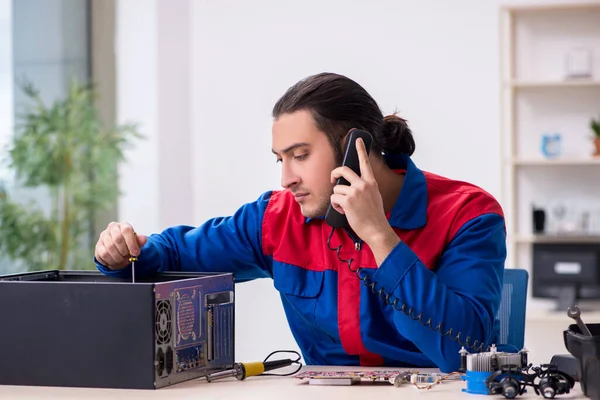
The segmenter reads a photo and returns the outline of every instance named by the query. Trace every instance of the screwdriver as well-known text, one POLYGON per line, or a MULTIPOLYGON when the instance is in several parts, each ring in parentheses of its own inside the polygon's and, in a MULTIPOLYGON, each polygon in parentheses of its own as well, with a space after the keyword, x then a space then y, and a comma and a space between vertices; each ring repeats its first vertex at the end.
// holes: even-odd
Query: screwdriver
POLYGON ((211 382, 214 380, 230 377, 234 377, 239 380, 244 380, 248 377, 262 374, 263 372, 288 366, 295 362, 289 358, 280 360, 261 362, 237 363, 234 364, 233 368, 226 370, 213 373, 206 376, 207 381, 211 382))
MULTIPOLYGON (((139 260, 137 258, 137 257, 130 254, 129 260, 131 264, 132 268, 132 283, 135 283, 135 261, 139 260)), ((137 234, 138 233, 134 232, 134 236, 137 241, 137 234)))
POLYGON ((132 270, 132 283, 135 283, 135 261, 137 261, 137 257, 133 256, 130 255, 129 260, 131 262, 132 270))

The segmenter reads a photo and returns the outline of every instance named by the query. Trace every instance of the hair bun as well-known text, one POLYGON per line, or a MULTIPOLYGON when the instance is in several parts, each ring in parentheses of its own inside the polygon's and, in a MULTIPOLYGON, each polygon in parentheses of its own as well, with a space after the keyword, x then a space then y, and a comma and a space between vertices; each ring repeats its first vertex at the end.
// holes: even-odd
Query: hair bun
POLYGON ((384 117, 382 125, 382 134, 380 142, 382 149, 385 153, 393 153, 397 154, 404 153, 411 155, 414 153, 416 145, 411 130, 408 125, 406 120, 394 114, 384 117))

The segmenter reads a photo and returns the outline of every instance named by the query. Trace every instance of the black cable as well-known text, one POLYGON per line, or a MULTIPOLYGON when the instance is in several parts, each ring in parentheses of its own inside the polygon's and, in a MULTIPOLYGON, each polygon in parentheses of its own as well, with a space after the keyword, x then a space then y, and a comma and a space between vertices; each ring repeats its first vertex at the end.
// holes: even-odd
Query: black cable
POLYGON ((450 328, 444 334, 441 321, 437 326, 433 327, 431 319, 429 319, 424 324, 421 312, 415 317, 413 314, 413 308, 408 306, 404 303, 398 308, 399 299, 395 298, 391 301, 392 296, 384 292, 383 288, 375 290, 376 283, 371 281, 369 275, 361 276, 363 268, 359 266, 356 270, 352 268, 353 257, 347 260, 340 257, 340 253, 342 246, 341 244, 335 248, 331 247, 330 241, 336 228, 332 227, 331 232, 328 237, 327 244, 329 249, 335 251, 338 258, 341 262, 346 262, 349 270, 356 274, 357 278, 363 282, 370 289, 373 294, 378 294, 385 303, 393 306, 395 310, 400 311, 405 315, 413 320, 418 321, 421 325, 429 328, 430 330, 438 332, 443 337, 448 336, 451 340, 456 341, 462 346, 469 348, 477 352, 482 352, 485 347, 484 343, 477 340, 470 344, 471 338, 468 336, 464 342, 461 341, 460 332, 454 337, 452 335, 454 329, 450 328))
POLYGON ((278 351, 274 351, 267 356, 263 361, 263 363, 268 361, 269 358, 275 354, 280 353, 292 353, 298 356, 295 360, 291 360, 291 364, 299 364, 298 368, 294 371, 289 373, 284 374, 268 373, 263 373, 259 375, 264 376, 288 376, 296 374, 302 368, 302 364, 300 362, 301 356, 297 351, 291 350, 276 350, 278 351))

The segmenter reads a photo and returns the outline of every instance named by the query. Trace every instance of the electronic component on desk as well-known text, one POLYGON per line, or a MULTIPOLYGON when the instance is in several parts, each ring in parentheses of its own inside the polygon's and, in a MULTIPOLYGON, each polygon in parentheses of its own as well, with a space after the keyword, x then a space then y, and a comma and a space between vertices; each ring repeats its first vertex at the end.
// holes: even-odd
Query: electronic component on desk
POLYGON ((485 381, 490 374, 506 365, 515 365, 524 368, 527 366, 528 353, 526 349, 522 349, 519 353, 498 352, 494 344, 489 352, 475 353, 469 354, 463 347, 460 352, 461 358, 461 367, 460 372, 465 373, 462 380, 466 381, 466 387, 463 392, 475 394, 488 394, 488 390, 485 381))
POLYGON ((558 369, 566 373, 572 377, 576 381, 580 381, 581 374, 580 361, 571 354, 556 354, 550 359, 550 364, 556 365, 558 369))
POLYGON ((377 383, 392 384, 396 387, 407 385, 411 385, 421 389, 429 389, 435 385, 455 377, 460 379, 460 375, 452 374, 428 373, 421 373, 416 370, 376 370, 374 371, 306 371, 296 375, 295 378, 303 380, 308 380, 309 384, 322 385, 350 385, 366 383, 377 383))
POLYGON ((526 390, 527 386, 531 386, 537 395, 541 395, 545 398, 553 398, 557 395, 568 394, 574 385, 574 381, 572 377, 558 370, 557 366, 550 364, 544 364, 538 367, 533 367, 530 365, 524 369, 514 366, 507 365, 492 373, 486 380, 486 385, 490 394, 501 394, 507 398, 514 398, 518 395, 522 395, 526 390), (531 369, 532 372, 527 371, 531 369))
POLYGON ((410 383, 415 384, 433 384, 437 383, 441 381, 443 375, 434 373, 430 374, 411 374, 410 379, 410 383))
POLYGON ((545 364, 535 367, 528 363, 528 352, 524 349, 517 353, 498 352, 493 345, 490 352, 470 354, 463 348, 460 352, 461 356, 461 372, 465 372, 462 379, 467 382, 467 387, 463 388, 463 392, 475 394, 501 394, 507 398, 513 398, 524 393, 529 385, 537 394, 547 398, 553 398, 557 395, 568 393, 574 385, 574 381, 572 377, 558 369, 555 365, 545 364))
POLYGON ((129 279, 112 278, 97 271, 42 271, 0 276, 0 320, 12 329, 0 329, 0 342, 11 344, 5 347, 0 358, 0 384, 17 385, 149 389, 160 388, 232 368, 234 363, 234 279, 231 273, 202 273, 164 272, 148 277, 136 276, 135 284, 129 279))
POLYGON ((367 371, 353 371, 349 370, 345 371, 341 371, 306 371, 295 375, 295 378, 302 380, 308 380, 309 384, 332 385, 350 385, 362 383, 382 383, 400 385, 404 379, 409 383, 410 375, 419 371, 401 370, 389 370, 367 371))

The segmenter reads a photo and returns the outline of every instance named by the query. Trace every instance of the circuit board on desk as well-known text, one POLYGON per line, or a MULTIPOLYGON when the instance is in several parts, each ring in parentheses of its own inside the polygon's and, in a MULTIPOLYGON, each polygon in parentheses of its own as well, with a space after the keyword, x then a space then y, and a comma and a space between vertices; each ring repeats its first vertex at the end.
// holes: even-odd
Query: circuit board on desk
POLYGON ((460 374, 456 373, 447 374, 433 373, 421 373, 417 370, 385 370, 363 371, 350 370, 334 371, 312 371, 308 370, 295 375, 295 378, 302 380, 307 380, 309 384, 342 386, 366 383, 384 383, 391 384, 398 387, 408 384, 413 385, 420 389, 428 389, 435 385, 447 380, 461 380, 460 374))
POLYGON ((399 384, 403 381, 409 382, 411 375, 418 374, 418 371, 412 370, 380 370, 376 371, 306 371, 295 375, 295 379, 306 380, 311 384, 332 385, 349 385, 363 383, 376 383, 399 384))

